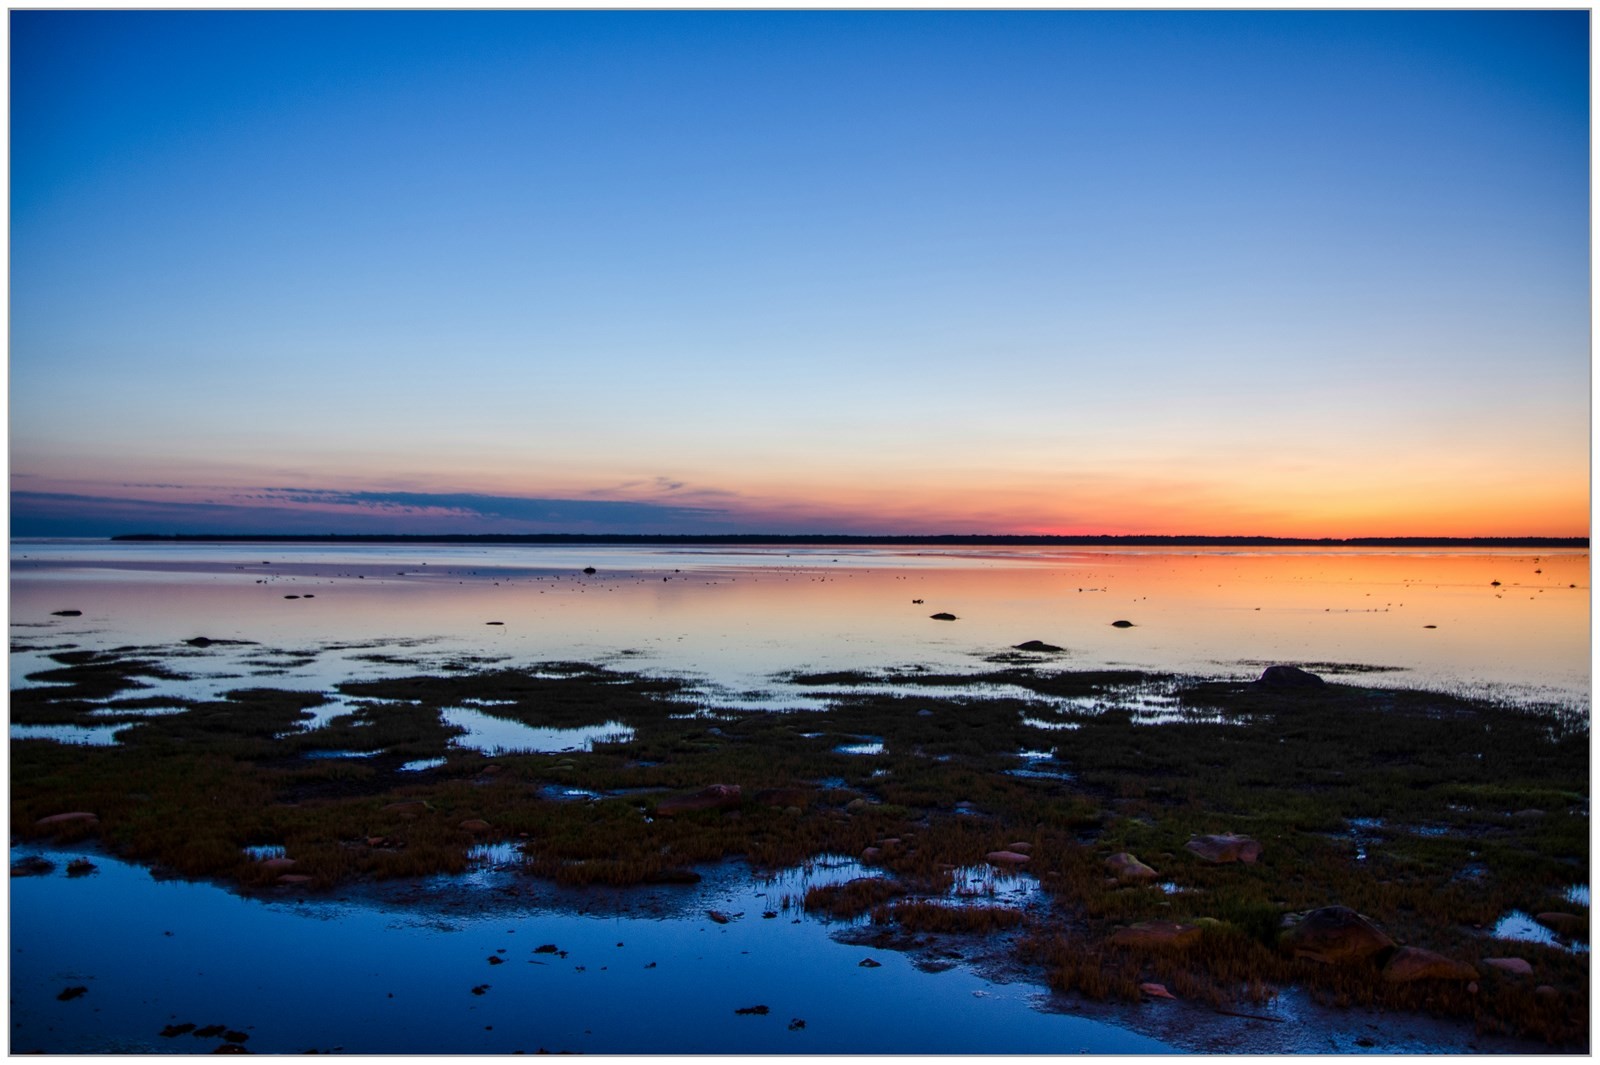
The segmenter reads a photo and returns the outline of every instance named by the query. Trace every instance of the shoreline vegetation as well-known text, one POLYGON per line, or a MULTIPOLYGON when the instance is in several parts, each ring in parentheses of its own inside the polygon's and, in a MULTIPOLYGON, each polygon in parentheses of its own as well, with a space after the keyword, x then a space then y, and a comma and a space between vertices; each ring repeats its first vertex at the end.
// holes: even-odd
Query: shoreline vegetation
POLYGON ((109 536, 111 542, 205 543, 420 544, 528 544, 612 545, 841 546, 956 546, 1249 547, 1294 546, 1351 547, 1479 547, 1588 549, 1589 537, 1520 536, 1516 537, 1395 537, 1311 538, 1256 536, 1156 535, 1021 535, 999 534, 879 535, 824 534, 236 534, 169 534, 137 533, 109 536))
POLYGON ((784 676, 826 697, 822 710, 726 709, 682 679, 623 672, 583 662, 541 662, 514 669, 465 657, 434 670, 392 659, 402 676, 342 681, 327 693, 245 686, 208 701, 138 694, 146 679, 181 680, 187 664, 203 668, 210 640, 173 645, 59 651, 12 696, 12 724, 122 728, 108 747, 11 740, 13 862, 34 842, 89 842, 172 875, 225 882, 244 892, 317 894, 343 885, 467 871, 475 846, 510 843, 521 854, 521 875, 568 886, 696 882, 701 868, 732 858, 775 870, 828 854, 856 856, 872 874, 806 895, 804 908, 826 918, 870 922, 848 932, 886 949, 912 950, 927 934, 1003 939, 1015 960, 1060 992, 1129 1003, 1169 995, 1234 1013, 1267 1011, 1282 989, 1300 988, 1324 1004, 1412 1011, 1568 1048, 1588 1045, 1588 906, 1589 844, 1589 726, 1587 713, 1329 681, 1277 666, 1256 680, 1216 680, 1147 672, 1058 670, 1049 651, 999 648, 987 671, 945 675, 919 666, 784 676), (579 751, 487 754, 462 745, 446 711, 458 707, 536 729, 608 728, 612 732, 579 751), (955 871, 983 864, 1038 879, 1042 902, 1026 908, 948 903, 955 871), (1547 943, 1492 937, 1506 913, 1532 914, 1553 933, 1547 943))

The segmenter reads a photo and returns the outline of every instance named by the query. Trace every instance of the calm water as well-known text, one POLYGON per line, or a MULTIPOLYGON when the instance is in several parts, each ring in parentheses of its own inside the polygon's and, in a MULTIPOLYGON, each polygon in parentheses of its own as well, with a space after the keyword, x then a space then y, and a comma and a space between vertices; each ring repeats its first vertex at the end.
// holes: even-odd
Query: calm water
POLYGON ((322 689, 347 678, 405 671, 406 666, 371 660, 378 653, 432 663, 467 656, 517 663, 573 658, 695 678, 725 701, 804 706, 816 695, 782 683, 781 672, 918 664, 944 670, 992 669, 982 658, 1033 638, 1066 648, 1055 660, 1064 668, 1115 666, 1244 677, 1275 661, 1388 667, 1371 682, 1475 692, 1589 708, 1589 559, 1586 551, 1308 549, 1155 551, 1039 548, 926 553, 904 548, 748 549, 609 547, 370 547, 126 544, 16 541, 12 547, 12 686, 45 665, 49 648, 164 644, 196 637, 254 641, 247 647, 212 646, 183 660, 196 679, 173 694, 211 693, 247 683, 322 689), (929 619, 936 611, 956 614, 953 623, 929 619), (62 609, 82 610, 82 617, 52 617, 62 609))
MULTIPOLYGON (((12 546, 11 685, 21 686, 61 648, 154 647, 184 676, 138 693, 201 696, 252 685, 324 690, 349 678, 403 673, 463 659, 519 665, 573 659, 691 678, 715 701, 785 708, 812 705, 818 692, 784 682, 789 672, 917 665, 954 672, 996 668, 986 658, 1030 638, 1062 645, 1061 668, 1129 667, 1247 678, 1272 661, 1384 669, 1348 680, 1502 695, 1525 703, 1590 707, 1588 552, 1275 550, 1262 551, 787 549, 468 547, 187 546, 15 541, 12 546), (174 646, 196 636, 248 645, 174 646)), ((13 1050, 207 1052, 220 1040, 159 1034, 168 1024, 226 1024, 258 1051, 493 1052, 546 1049, 603 1052, 1149 1053, 1177 1049, 1270 1053, 1488 1049, 1468 1033, 1413 1019, 1327 1014, 1289 994, 1271 1008, 1285 1024, 1221 1019, 1166 1005, 1125 1011, 1110 1022, 1058 1012, 1035 984, 997 982, 966 967, 925 973, 904 955, 839 944, 828 926, 778 904, 810 883, 859 873, 851 862, 826 863, 767 879, 729 865, 694 887, 569 894, 491 869, 411 898, 241 898, 212 885, 165 882, 97 853, 77 851, 99 864, 96 875, 11 880, 13 1050), (745 915, 726 926, 705 919, 708 907, 745 915), (567 957, 533 953, 555 942, 567 957)), ((486 750, 577 750, 622 726, 532 730, 467 707, 452 709, 465 743, 486 750)), ((113 744, 115 729, 12 728, 12 736, 113 744)), ((1047 751, 1021 751, 1026 773, 1053 773, 1047 751)), ((306 723, 314 728, 351 708, 337 697, 306 723)), ((1027 879, 997 885, 1029 905, 1027 879)), ((861 737, 860 756, 871 759, 875 737, 861 737)), ((1140 711, 1160 721, 1159 700, 1140 711)))

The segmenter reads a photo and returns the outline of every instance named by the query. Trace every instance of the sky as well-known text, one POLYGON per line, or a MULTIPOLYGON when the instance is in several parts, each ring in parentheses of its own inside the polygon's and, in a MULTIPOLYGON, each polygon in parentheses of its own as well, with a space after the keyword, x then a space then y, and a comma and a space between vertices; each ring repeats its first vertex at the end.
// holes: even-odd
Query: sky
POLYGON ((12 535, 96 536, 130 532, 1118 533, 1305 536, 1588 535, 1590 506, 1589 14, 1584 11, 85 12, 10 11, 10 515, 12 535))

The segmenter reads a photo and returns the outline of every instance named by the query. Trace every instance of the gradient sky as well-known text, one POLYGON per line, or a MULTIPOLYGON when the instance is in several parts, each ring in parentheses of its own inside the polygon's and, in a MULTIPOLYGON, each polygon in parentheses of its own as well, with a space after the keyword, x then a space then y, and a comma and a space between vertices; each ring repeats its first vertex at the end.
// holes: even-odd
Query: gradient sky
POLYGON ((1283 535, 1587 535, 1589 520, 1589 17, 1587 12, 11 12, 10 442, 12 533, 442 531, 1197 533, 1283 535))

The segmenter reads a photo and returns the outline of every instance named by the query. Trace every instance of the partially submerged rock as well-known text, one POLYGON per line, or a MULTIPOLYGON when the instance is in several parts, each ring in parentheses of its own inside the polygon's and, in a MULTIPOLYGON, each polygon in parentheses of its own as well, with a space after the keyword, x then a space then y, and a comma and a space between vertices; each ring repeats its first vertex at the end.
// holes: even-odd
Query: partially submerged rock
POLYGON ((1014 650, 1047 653, 1055 653, 1062 652, 1065 648, 1038 640, 1030 640, 1014 646, 1014 650))
POLYGON ((1187 842, 1185 848, 1205 861, 1215 864, 1238 862, 1249 864, 1254 863, 1261 853, 1262 848, 1259 842, 1246 836, 1227 833, 1218 835, 1197 836, 1187 842))
POLYGON ((1105 864, 1113 876, 1122 881, 1146 881, 1154 879, 1159 875, 1156 870, 1143 863, 1132 854, 1127 852, 1119 852, 1106 859, 1105 864))
POLYGON ((1112 627, 1125 628, 1134 627, 1134 623, 1124 619, 1120 619, 1110 623, 1112 627))
POLYGON ((1533 970, 1531 965, 1526 959, 1510 957, 1483 958, 1483 964, 1488 967, 1493 968, 1515 975, 1531 975, 1533 970))
POLYGON ((54 863, 38 855, 32 855, 14 862, 11 866, 10 873, 11 877, 49 875, 56 868, 54 863))
POLYGON ((1318 688, 1326 686, 1322 677, 1294 666, 1282 665, 1274 665, 1266 668, 1261 675, 1254 683, 1260 686, 1279 688, 1318 688))
POLYGON ((1425 949, 1407 946, 1397 950, 1389 960, 1383 971, 1383 979, 1389 982, 1408 982, 1421 980, 1471 981, 1476 979, 1479 974, 1473 966, 1425 949))
POLYGON ((1202 935, 1201 929, 1196 925, 1167 921, 1148 921, 1117 928, 1107 940, 1111 945, 1143 949, 1182 949, 1190 947, 1198 943, 1202 935))
POLYGON ((1362 961, 1396 946, 1390 938, 1365 918, 1348 907, 1336 905, 1310 911, 1295 921, 1292 916, 1285 919, 1288 925, 1279 937, 1279 948, 1301 958, 1327 964, 1340 964, 1362 961))
POLYGON ((1005 866, 1025 864, 1030 860, 1029 856, 1009 850, 1003 850, 987 853, 984 858, 992 864, 1005 866))
POLYGON ((950 621, 957 620, 957 616, 947 612, 939 612, 929 616, 932 620, 950 621))
POLYGON ((742 802, 741 786, 737 785, 713 784, 689 795, 673 797, 662 800, 656 807, 656 816, 676 816, 680 814, 706 810, 724 810, 737 808, 742 802))

